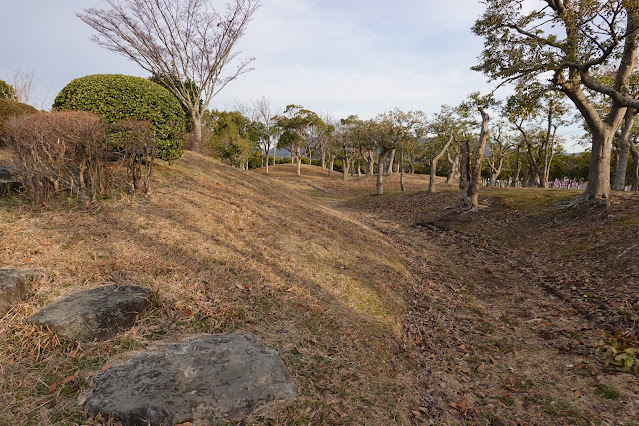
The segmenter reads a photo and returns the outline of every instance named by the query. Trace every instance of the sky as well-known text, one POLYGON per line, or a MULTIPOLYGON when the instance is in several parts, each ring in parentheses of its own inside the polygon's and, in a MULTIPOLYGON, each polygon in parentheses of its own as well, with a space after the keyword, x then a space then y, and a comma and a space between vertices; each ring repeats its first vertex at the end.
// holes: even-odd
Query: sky
MULTIPOLYGON (((308 109, 340 119, 354 113, 366 119, 397 107, 403 110, 423 110, 430 118, 443 104, 458 105, 471 92, 479 90, 486 93, 493 89, 495 83, 488 83, 482 74, 470 70, 482 49, 482 40, 471 33, 470 28, 483 11, 483 4, 476 0, 456 0, 452 2, 437 0, 396 0, 391 8, 387 0, 264 0, 239 43, 240 58, 254 57, 253 70, 232 82, 214 98, 209 109, 231 110, 238 103, 248 104, 261 97, 269 98, 273 107, 282 109, 289 104, 301 105, 308 109)), ((103 0, 3 0, 3 14, 8 17, 0 27, 0 39, 5 40, 0 68, 0 79, 7 80, 15 70, 35 73, 36 92, 32 105, 47 110, 61 89, 75 78, 98 73, 115 73, 148 77, 148 73, 130 60, 95 45, 90 39, 93 30, 74 15, 86 8, 107 6, 103 0)), ((567 138, 579 136, 571 129, 564 129, 567 138)), ((214 0, 213 4, 222 6, 222 2, 214 0)))

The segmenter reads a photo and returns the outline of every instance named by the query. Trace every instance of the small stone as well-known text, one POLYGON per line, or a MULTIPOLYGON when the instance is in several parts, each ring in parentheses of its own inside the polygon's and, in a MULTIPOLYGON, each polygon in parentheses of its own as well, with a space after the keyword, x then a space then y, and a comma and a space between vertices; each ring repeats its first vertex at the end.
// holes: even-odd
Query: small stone
POLYGON ((96 340, 105 340, 114 336, 121 332, 129 329, 134 325, 138 315, 147 309, 150 303, 151 291, 147 288, 136 286, 125 286, 107 285, 73 294, 57 302, 50 304, 37 313, 29 317, 28 321, 37 325, 49 328, 60 336, 69 340, 88 342, 96 340))
POLYGON ((288 373, 283 362, 275 350, 267 347, 256 337, 247 333, 232 333, 223 335, 205 335, 180 343, 163 345, 141 353, 120 366, 114 366, 94 378, 94 388, 91 395, 86 401, 86 407, 90 413, 100 413, 104 417, 111 416, 125 426, 134 425, 171 425, 188 422, 195 424, 213 424, 222 420, 238 421, 258 408, 272 401, 289 399, 297 395, 287 379, 288 373))
POLYGON ((43 278, 46 275, 40 271, 34 270, 8 269, 0 269, 0 317, 8 312, 12 306, 24 299, 31 290, 34 284, 43 278))

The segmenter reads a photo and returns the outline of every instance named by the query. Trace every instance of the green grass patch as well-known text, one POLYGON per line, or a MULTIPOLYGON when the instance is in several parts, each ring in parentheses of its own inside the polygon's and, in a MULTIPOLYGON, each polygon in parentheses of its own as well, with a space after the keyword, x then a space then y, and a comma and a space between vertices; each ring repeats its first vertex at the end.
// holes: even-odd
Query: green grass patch
POLYGON ((620 400, 621 394, 618 390, 613 387, 603 383, 599 383, 594 392, 598 395, 606 399, 613 400, 620 400))

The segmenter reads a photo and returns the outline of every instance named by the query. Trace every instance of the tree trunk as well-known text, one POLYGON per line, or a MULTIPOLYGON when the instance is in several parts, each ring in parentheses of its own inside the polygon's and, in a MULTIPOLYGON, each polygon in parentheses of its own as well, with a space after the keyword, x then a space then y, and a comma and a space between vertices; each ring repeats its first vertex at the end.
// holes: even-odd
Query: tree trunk
POLYGON ((450 171, 447 177, 446 183, 451 184, 458 178, 459 174, 459 169, 460 155, 455 155, 454 158, 455 159, 451 158, 449 154, 447 154, 447 158, 450 166, 450 171))
POLYGON ((297 167, 296 168, 296 176, 300 176, 301 174, 301 169, 302 157, 301 152, 299 147, 297 147, 296 150, 297 167))
POLYGON ((400 187, 402 192, 405 191, 404 182, 404 158, 403 147, 400 153, 400 162, 399 166, 400 176, 400 187))
POLYGON ((266 154, 266 169, 265 169, 267 176, 269 173, 269 154, 268 154, 270 150, 270 145, 267 145, 266 154))
POLYGON ((328 176, 330 177, 334 167, 334 159, 332 158, 330 158, 329 163, 328 176))
POLYGON ((343 172, 342 179, 343 181, 347 180, 347 176, 349 171, 349 162, 347 159, 343 159, 342 163, 343 165, 343 172))
POLYGON ((383 152, 379 154, 378 163, 377 186, 377 195, 383 195, 383 180, 384 168, 384 164, 386 160, 386 152, 383 152))
POLYGON ((388 176, 391 176, 393 171, 393 165, 395 157, 396 149, 393 148, 390 152, 390 155, 387 168, 386 167, 386 172, 388 176))
MULTIPOLYGON (((547 135, 547 140, 545 148, 543 169, 540 178, 540 186, 543 188, 548 188, 550 168, 554 155, 556 134, 557 130, 557 126, 553 126, 552 136, 550 134, 550 123, 549 128, 547 135)), ((549 118, 550 121, 550 115, 549 118)))
POLYGON ((520 164, 519 153, 520 155, 520 147, 521 146, 517 145, 516 152, 516 162, 512 177, 511 178, 511 186, 516 188, 519 180, 520 164))
POLYGON ((372 176, 373 174, 374 176, 374 156, 372 151, 368 151, 368 158, 367 162, 368 166, 368 174, 372 176))
POLYGON ((607 204, 610 197, 610 161, 612 142, 614 136, 615 128, 607 127, 599 132, 593 132, 591 159, 587 187, 585 191, 580 198, 583 202, 596 199, 602 200, 607 204))
POLYGON ((635 191, 639 190, 639 151, 632 141, 629 146, 630 151, 632 155, 633 161, 632 175, 633 179, 632 184, 631 191, 635 191))
POLYGON ((636 110, 633 108, 628 108, 624 117, 624 123, 620 139, 620 143, 619 156, 615 170, 612 186, 612 190, 619 191, 623 191, 625 188, 627 166, 631 142, 630 139, 630 133, 634 124, 636 115, 635 114, 636 110))
POLYGON ((462 203, 462 207, 470 209, 472 211, 478 211, 478 193, 481 182, 481 172, 484 152, 486 143, 488 136, 488 128, 489 116, 482 107, 479 110, 482 116, 482 124, 477 149, 474 156, 475 163, 471 175, 471 165, 470 150, 468 141, 462 142, 462 167, 461 165, 462 178, 460 184, 462 190, 460 198, 462 203))
POLYGON ((497 167, 492 163, 489 165, 490 169, 490 186, 492 187, 496 187, 497 185, 497 180, 499 177, 503 168, 504 159, 503 156, 498 159, 497 167))
POLYGON ((325 170, 326 168, 326 158, 325 149, 321 149, 321 166, 322 170, 325 170))
POLYGON ((193 140, 193 145, 191 149, 195 152, 201 152, 203 144, 202 137, 202 119, 201 114, 192 112, 192 120, 194 137, 193 140))
POLYGON ((470 150, 468 140, 463 140, 461 146, 461 171, 460 184, 459 184, 461 191, 460 199, 463 208, 474 209, 476 210, 478 203, 473 201, 473 196, 476 200, 477 198, 476 190, 473 189, 471 178, 470 150))
POLYGON ((432 159, 431 164, 430 180, 429 183, 428 193, 433 193, 435 189, 435 185, 436 171, 437 163, 446 152, 454 138, 454 133, 453 135, 452 131, 447 142, 439 154, 438 154, 432 159))

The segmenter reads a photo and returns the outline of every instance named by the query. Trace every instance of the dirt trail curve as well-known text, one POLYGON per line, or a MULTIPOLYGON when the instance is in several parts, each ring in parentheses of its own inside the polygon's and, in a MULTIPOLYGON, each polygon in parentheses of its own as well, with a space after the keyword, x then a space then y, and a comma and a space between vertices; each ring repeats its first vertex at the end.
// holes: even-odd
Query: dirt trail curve
POLYGON ((414 409, 415 423, 473 424, 634 424, 639 418, 639 384, 636 377, 607 369, 594 355, 594 344, 600 337, 604 324, 555 291, 544 276, 550 265, 538 266, 543 259, 518 259, 476 238, 451 231, 433 224, 417 224, 349 207, 343 207, 329 198, 325 203, 348 212, 362 222, 384 233, 404 256, 418 283, 407 290, 406 346, 419 364, 423 386, 422 404, 414 409))

